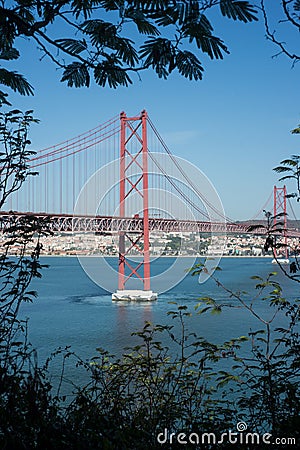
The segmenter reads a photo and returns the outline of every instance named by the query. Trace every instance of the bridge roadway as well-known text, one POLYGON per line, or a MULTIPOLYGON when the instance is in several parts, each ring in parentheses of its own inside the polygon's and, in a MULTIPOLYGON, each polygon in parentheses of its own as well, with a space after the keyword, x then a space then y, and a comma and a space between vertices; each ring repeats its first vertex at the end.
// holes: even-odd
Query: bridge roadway
MULTIPOLYGON (((43 219, 50 218, 50 229, 54 232, 89 232, 103 234, 110 234, 122 232, 131 233, 138 233, 143 231, 143 219, 139 217, 125 217, 99 216, 60 214, 32 213, 10 212, 0 211, 0 230, 4 230, 12 224, 20 223, 23 219, 33 216, 43 219)), ((265 235, 267 230, 263 227, 250 232, 248 229, 251 224, 250 222, 236 223, 209 222, 158 218, 149 218, 149 231, 154 231, 167 233, 176 232, 224 233, 228 234, 239 233, 247 233, 265 235)), ((288 235, 300 237, 300 232, 295 229, 290 229, 288 235)))

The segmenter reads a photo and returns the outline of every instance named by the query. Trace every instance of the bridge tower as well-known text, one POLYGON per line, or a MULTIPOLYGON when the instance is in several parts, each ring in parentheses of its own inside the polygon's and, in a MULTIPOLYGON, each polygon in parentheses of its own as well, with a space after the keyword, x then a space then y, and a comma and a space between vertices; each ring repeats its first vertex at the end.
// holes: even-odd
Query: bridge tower
POLYGON ((286 196, 287 192, 286 191, 286 187, 285 185, 281 188, 274 186, 274 205, 273 218, 274 216, 273 223, 275 231, 277 223, 283 224, 282 232, 283 240, 283 244, 282 251, 278 251, 275 247, 274 250, 274 254, 275 258, 282 262, 289 263, 288 257, 287 234, 287 217, 286 196), (284 260, 278 253, 282 254, 283 252, 284 260))
POLYGON ((141 224, 139 233, 133 233, 128 230, 124 229, 119 232, 119 250, 118 273, 118 290, 112 294, 112 300, 143 301, 151 301, 157 299, 157 294, 152 292, 150 288, 149 214, 148 195, 148 156, 147 133, 147 113, 144 109, 139 116, 129 117, 123 111, 120 115, 120 198, 119 213, 120 217, 124 217, 128 216, 129 196, 134 193, 142 199, 142 211, 135 211, 133 217, 141 224), (143 289, 126 289, 126 283, 133 277, 138 278, 143 285, 143 289), (136 262, 129 258, 129 254, 132 249, 138 250, 141 260, 136 262))

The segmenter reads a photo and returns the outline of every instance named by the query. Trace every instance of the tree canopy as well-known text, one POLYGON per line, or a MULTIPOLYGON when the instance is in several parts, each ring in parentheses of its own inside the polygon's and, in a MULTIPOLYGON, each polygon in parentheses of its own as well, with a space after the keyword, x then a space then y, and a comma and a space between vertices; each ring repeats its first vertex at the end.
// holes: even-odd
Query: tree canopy
POLYGON ((281 16, 275 22, 271 20, 272 16, 271 12, 273 7, 265 0, 260 0, 260 8, 262 11, 266 34, 267 39, 268 39, 276 45, 280 52, 276 56, 283 54, 289 57, 293 62, 293 64, 300 60, 300 54, 294 47, 288 35, 293 31, 299 34, 300 28, 300 0, 280 0, 280 12, 281 16))
MULTIPOLYGON (((0 73, 0 83, 23 95, 33 95, 33 87, 24 75, 11 70, 11 62, 20 56, 20 38, 27 39, 29 45, 36 45, 41 51, 41 57, 48 57, 61 71, 61 81, 72 87, 90 86, 91 78, 100 86, 115 88, 121 85, 126 86, 132 83, 132 74, 151 68, 161 78, 167 78, 170 73, 176 70, 183 76, 191 80, 201 80, 204 68, 198 54, 206 54, 212 59, 222 59, 229 51, 223 40, 216 35, 211 21, 208 17, 209 13, 216 9, 223 18, 246 23, 257 20, 257 11, 253 4, 243 0, 146 0, 142 1, 130 0, 70 0, 25 0, 7 1, 3 0, 0 7, 0 73)), ((5 101, 6 93, 0 90, 0 100, 5 101)))

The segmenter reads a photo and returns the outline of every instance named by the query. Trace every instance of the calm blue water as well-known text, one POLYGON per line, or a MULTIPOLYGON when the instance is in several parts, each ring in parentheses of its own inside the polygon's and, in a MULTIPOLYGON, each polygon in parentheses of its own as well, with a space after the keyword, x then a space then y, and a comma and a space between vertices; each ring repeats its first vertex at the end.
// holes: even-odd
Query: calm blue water
MULTIPOLYGON (((141 329, 145 321, 162 324, 173 323, 167 312, 175 307, 167 302, 173 301, 188 305, 192 311, 200 296, 209 296, 224 302, 230 301, 237 304, 234 299, 229 299, 227 294, 210 279, 200 286, 197 278, 187 275, 179 284, 168 291, 159 295, 158 301, 149 304, 112 302, 111 295, 92 282, 83 270, 76 257, 43 257, 42 263, 49 264, 49 268, 43 270, 42 280, 35 280, 32 285, 38 292, 39 296, 33 303, 23 305, 21 312, 23 317, 29 317, 29 338, 38 351, 41 362, 56 347, 70 345, 75 352, 85 359, 95 355, 97 347, 102 347, 115 354, 120 354, 123 348, 135 343, 130 333, 141 329)), ((259 329, 259 325, 250 314, 242 309, 230 308, 217 316, 209 314, 193 316, 189 321, 189 328, 208 339, 218 342, 247 333, 250 328, 259 329)), ((256 281, 250 279, 251 275, 265 276, 276 268, 268 258, 224 258, 221 262, 222 271, 217 273, 218 278, 226 287, 235 291, 248 291, 253 293, 245 299, 249 302, 256 293, 254 288, 256 281)), ((296 297, 298 293, 298 285, 290 281, 280 271, 275 279, 282 283, 285 295, 296 297)), ((152 274, 154 275, 173 262, 173 258, 160 258, 153 263, 152 274)), ((257 310, 265 317, 269 317, 272 312, 265 301, 257 300, 257 310)), ((90 263, 97 270, 97 258, 90 258, 90 263)), ((186 269, 190 266, 191 260, 183 258, 186 269)), ((117 264, 116 259, 111 259, 111 264, 117 264)), ((172 277, 172 270, 166 276, 172 277)), ((102 276, 106 276, 105 271, 102 276)))

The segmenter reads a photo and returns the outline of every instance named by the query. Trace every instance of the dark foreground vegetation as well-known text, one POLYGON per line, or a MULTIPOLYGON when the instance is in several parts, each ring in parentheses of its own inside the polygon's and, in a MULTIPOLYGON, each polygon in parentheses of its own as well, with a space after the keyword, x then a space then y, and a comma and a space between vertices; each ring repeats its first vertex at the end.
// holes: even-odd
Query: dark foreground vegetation
MULTIPOLYGON (((287 443, 290 438, 299 443, 299 372, 300 368, 299 303, 285 298, 273 272, 264 280, 259 277, 253 276, 254 292, 231 292, 213 275, 215 281, 224 292, 222 304, 209 297, 200 298, 192 314, 222 314, 223 308, 243 308, 257 320, 257 330, 245 330, 245 336, 236 336, 219 346, 189 331, 189 317, 191 313, 186 306, 174 304, 170 313, 175 326, 145 324, 144 329, 136 333, 141 344, 126 350, 121 358, 117 359, 99 348, 91 361, 82 361, 73 354, 69 348, 56 350, 63 360, 60 384, 55 390, 51 387, 48 365, 56 355, 51 355, 43 368, 38 366, 35 349, 30 346, 27 337, 27 324, 17 319, 21 302, 33 300, 37 294, 29 289, 32 278, 41 276, 42 267, 39 261, 41 247, 40 239, 49 233, 47 220, 40 221, 30 215, 19 222, 12 214, 11 226, 4 228, 6 239, 0 258, 1 295, 0 346, 0 446, 4 449, 103 449, 186 448, 228 448, 234 445, 237 449, 266 448, 278 438, 287 443), (84 386, 77 386, 73 379, 73 396, 66 398, 61 392, 64 376, 64 364, 72 355, 76 364, 86 369, 89 382, 84 386), (259 315, 257 305, 261 302, 267 303, 270 311, 267 318, 259 315), (15 258, 10 257, 10 246, 17 243, 20 250, 15 258), (30 257, 26 250, 34 241, 35 246, 30 257), (280 318, 283 325, 276 328, 273 322, 280 318)), ((3 195, 8 195, 20 186, 26 176, 33 176, 28 165, 27 132, 34 119, 31 112, 14 111, 1 116, 2 143, 5 149, 1 157, 3 195)), ((278 170, 290 172, 299 177, 298 158, 284 161, 278 170)), ((272 237, 276 231, 268 214, 267 245, 276 245, 272 237)), ((205 268, 200 264, 191 269, 191 276, 196 276, 205 268)), ((298 270, 290 276, 290 282, 298 286, 298 270)), ((276 228, 281 226, 277 217, 276 228)))
MULTIPOLYGON (((298 448, 300 435, 299 399, 300 342, 299 337, 299 302, 285 298, 273 272, 265 280, 253 276, 254 289, 251 293, 231 292, 215 278, 225 295, 221 305, 211 298, 201 298, 192 314, 221 314, 224 308, 242 307, 257 320, 257 328, 220 345, 205 340, 189 331, 189 312, 185 305, 173 305, 171 315, 175 326, 145 324, 143 330, 139 331, 140 345, 126 350, 119 360, 100 349, 92 361, 81 361, 67 349, 58 349, 41 368, 37 362, 36 351, 31 347, 27 337, 27 323, 19 320, 19 309, 22 302, 33 301, 37 294, 29 289, 32 278, 41 276, 40 251, 40 238, 49 232, 47 220, 41 221, 29 216, 19 221, 12 215, 11 225, 3 230, 7 238, 0 255, 0 448, 10 450, 27 449, 88 449, 223 448, 249 449, 278 448, 298 448), (66 399, 61 389, 64 378, 64 362, 72 356, 76 363, 87 371, 89 379, 87 386, 77 386, 73 379, 73 397, 66 399), (63 357, 61 382, 55 391, 51 385, 48 364, 57 354, 63 357), (255 306, 264 301, 271 312, 267 318, 260 316, 255 306), (14 259, 10 257, 10 247, 17 244, 20 250, 14 259), (273 324, 280 316, 284 325, 277 327, 273 324), (27 250, 33 241, 35 245, 29 258, 27 250)), ((161 78, 166 78, 174 71, 191 80, 201 80, 204 69, 198 54, 221 60, 229 51, 223 40, 216 35, 208 14, 215 9, 222 18, 246 23, 256 21, 259 3, 268 37, 283 53, 295 62, 300 58, 272 28, 265 3, 231 0, 175 1, 156 0, 148 1, 27 1, 20 0, 0 3, 0 84, 22 95, 33 95, 33 88, 25 76, 11 69, 10 63, 20 57, 22 51, 21 38, 39 48, 44 56, 59 69, 62 81, 73 87, 89 86, 92 80, 101 87, 129 86, 132 76, 151 69, 161 78), (63 20, 65 36, 52 34, 53 25, 63 20)), ((34 176, 29 167, 28 129, 35 121, 30 110, 25 113, 16 110, 0 113, 0 208, 15 190, 19 189, 28 176, 34 176)), ((283 0, 280 4, 283 14, 282 23, 299 30, 300 0, 283 0)), ((281 162, 276 171, 296 181, 297 192, 290 194, 292 199, 299 200, 299 156, 281 162)), ((274 238, 274 219, 268 214, 267 246, 274 249, 277 245, 274 238)), ((299 264, 296 260, 295 272, 286 274, 297 289, 299 264)), ((0 106, 9 105, 7 92, 0 90, 0 106)), ((204 268, 200 265, 191 269, 191 275, 198 275, 204 268)))

